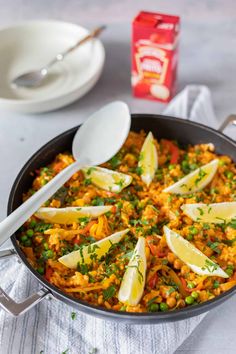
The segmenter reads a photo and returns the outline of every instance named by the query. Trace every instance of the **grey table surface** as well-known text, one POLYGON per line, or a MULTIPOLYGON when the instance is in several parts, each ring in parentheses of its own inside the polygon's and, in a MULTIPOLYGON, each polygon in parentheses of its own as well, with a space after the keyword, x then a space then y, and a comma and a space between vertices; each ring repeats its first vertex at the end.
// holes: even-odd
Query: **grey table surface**
MULTIPOLYGON (((0 111, 0 150, 1 156, 0 191, 0 220, 5 217, 8 197, 11 186, 19 170, 29 157, 42 145, 61 132, 83 122, 88 115, 103 105, 115 99, 121 99, 128 103, 132 112, 160 113, 165 106, 151 101, 139 100, 132 98, 130 88, 130 21, 141 8, 180 15, 182 20, 180 59, 178 86, 178 92, 187 84, 205 84, 211 89, 215 111, 217 116, 216 127, 229 114, 236 111, 235 103, 236 51, 236 5, 234 1, 206 0, 199 2, 191 0, 165 1, 149 0, 144 3, 140 1, 130 1, 98 0, 94 1, 58 0, 51 2, 20 0, 11 0, 7 2, 0 0, 0 26, 12 24, 26 19, 43 18, 51 18, 74 22, 91 27, 102 22, 110 24, 103 37, 103 41, 106 51, 106 64, 101 78, 92 91, 74 104, 57 111, 41 115, 21 115, 0 111)), ((201 353, 208 354, 235 353, 236 343, 236 326, 235 322, 236 314, 236 296, 220 307, 210 312, 204 320, 175 353, 201 353)), ((236 137, 236 133, 232 132, 231 136, 236 137)))

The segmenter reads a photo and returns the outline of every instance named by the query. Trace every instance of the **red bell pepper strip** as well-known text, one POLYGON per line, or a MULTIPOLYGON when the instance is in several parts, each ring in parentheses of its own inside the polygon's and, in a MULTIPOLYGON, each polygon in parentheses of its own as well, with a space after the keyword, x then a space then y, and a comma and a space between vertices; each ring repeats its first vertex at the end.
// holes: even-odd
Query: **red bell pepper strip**
POLYGON ((158 276, 156 272, 149 280, 148 283, 149 286, 152 290, 156 285, 158 280, 158 276))
POLYGON ((158 254, 158 248, 157 244, 158 238, 156 236, 152 235, 151 235, 146 238, 146 239, 148 243, 148 245, 152 254, 152 255, 157 256, 158 254))
POLYGON ((165 146, 167 146, 169 151, 171 155, 170 164, 174 164, 178 163, 179 155, 179 149, 174 143, 169 140, 163 139, 162 141, 165 146))
POLYGON ((189 288, 187 287, 187 283, 185 279, 181 277, 180 279, 183 286, 184 290, 190 293, 192 293, 194 291, 201 290, 202 286, 202 285, 201 281, 195 288, 189 288))
POLYGON ((166 256, 168 252, 168 250, 161 250, 159 245, 158 244, 159 239, 155 236, 153 235, 151 235, 146 238, 148 243, 148 245, 153 256, 158 256, 156 257, 162 258, 166 256))
POLYGON ((76 237, 75 238, 73 241, 74 244, 80 245, 81 241, 81 239, 76 237))
POLYGON ((45 276, 46 280, 49 281, 50 281, 51 275, 52 277, 53 269, 51 267, 47 267, 46 269, 45 276))

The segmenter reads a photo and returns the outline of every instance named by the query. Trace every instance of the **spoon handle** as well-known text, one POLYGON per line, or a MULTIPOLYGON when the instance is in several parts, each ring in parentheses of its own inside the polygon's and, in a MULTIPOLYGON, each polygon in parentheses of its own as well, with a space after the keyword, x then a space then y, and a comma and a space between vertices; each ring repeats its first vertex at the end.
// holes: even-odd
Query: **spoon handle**
POLYGON ((67 167, 58 174, 50 181, 44 186, 34 194, 0 223, 0 246, 26 222, 28 218, 32 216, 59 188, 76 172, 82 167, 77 161, 67 167))
POLYGON ((58 61, 62 61, 65 57, 67 55, 89 40, 98 36, 106 27, 107 26, 101 26, 96 28, 86 36, 80 40, 74 45, 69 48, 63 52, 60 53, 56 55, 56 57, 45 66, 42 70, 47 70, 58 61))

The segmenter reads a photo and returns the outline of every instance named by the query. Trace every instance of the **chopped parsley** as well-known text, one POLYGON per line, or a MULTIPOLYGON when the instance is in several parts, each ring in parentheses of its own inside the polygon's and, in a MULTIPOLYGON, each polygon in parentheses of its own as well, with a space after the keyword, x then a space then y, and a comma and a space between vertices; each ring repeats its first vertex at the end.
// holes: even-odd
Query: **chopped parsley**
POLYGON ((207 244, 207 246, 211 248, 212 250, 218 254, 222 253, 221 252, 221 250, 217 247, 219 246, 219 242, 210 242, 210 240, 207 244))
POLYGON ((198 176, 194 183, 195 183, 195 184, 197 187, 199 183, 207 174, 204 170, 200 169, 198 175, 198 176))
POLYGON ((207 259, 206 259, 204 267, 202 267, 202 270, 207 270, 211 273, 212 273, 216 270, 218 269, 218 265, 211 261, 207 259))
POLYGON ((47 230, 51 228, 52 228, 52 224, 49 224, 41 222, 39 223, 37 223, 34 229, 36 233, 37 232, 42 233, 47 230))
POLYGON ((92 182, 91 178, 85 178, 83 182, 84 185, 87 186, 91 184, 92 184, 92 182))
POLYGON ((87 225, 90 220, 90 218, 88 217, 80 217, 82 218, 78 218, 78 222, 81 223, 82 226, 86 226, 86 223, 87 225))
POLYGON ((89 272, 89 268, 87 264, 82 263, 78 263, 77 266, 78 271, 82 274, 84 275, 88 273, 89 272))
POLYGON ((112 157, 109 162, 111 166, 112 169, 114 169, 118 167, 121 163, 121 161, 118 155, 116 155, 112 157))
POLYGON ((166 292, 166 293, 168 296, 175 291, 175 288, 174 287, 170 287, 166 292))
POLYGON ((76 319, 76 312, 71 312, 71 319, 74 320, 76 319))
POLYGON ((197 209, 198 209, 201 216, 204 215, 204 212, 202 208, 198 207, 197 209))
POLYGON ((210 229, 210 225, 206 223, 203 223, 203 230, 209 230, 210 229))
POLYGON ((69 350, 70 349, 66 349, 66 350, 61 353, 63 354, 67 354, 69 350))
POLYGON ((127 259, 130 260, 133 255, 133 250, 130 251, 124 254, 119 258, 123 259, 127 259))
POLYGON ((121 179, 115 183, 117 185, 121 188, 124 186, 125 180, 123 179, 121 179))
POLYGON ((139 176, 142 175, 143 171, 142 167, 138 166, 137 166, 135 170, 135 173, 139 175, 139 176))
POLYGON ((104 199, 98 196, 96 196, 92 201, 91 205, 92 204, 94 206, 104 206, 104 199))
POLYGON ((40 172, 40 176, 44 175, 45 173, 48 177, 49 176, 53 175, 53 170, 52 169, 48 167, 45 167, 41 169, 40 172))
POLYGON ((96 250, 97 249, 101 248, 99 246, 95 244, 92 244, 88 246, 88 254, 94 253, 96 250))
POLYGON ((98 351, 99 350, 95 347, 94 349, 93 347, 89 353, 90 354, 96 354, 98 351))
POLYGON ((144 155, 143 152, 140 152, 139 159, 139 161, 142 161, 144 159, 144 155))
POLYGON ((136 265, 127 265, 126 268, 135 268, 137 270, 138 276, 138 281, 141 283, 143 280, 143 275, 140 270, 139 268, 141 261, 140 256, 136 254, 136 255, 133 256, 133 260, 135 261, 136 260, 138 264, 136 265))
POLYGON ((147 306, 150 307, 151 304, 155 302, 155 301, 158 297, 159 296, 154 296, 152 299, 147 302, 147 306))
POLYGON ((230 246, 233 245, 234 242, 236 242, 236 238, 234 238, 230 240, 226 239, 227 240, 222 240, 222 242, 230 246))
POLYGON ((103 296, 105 301, 109 300, 111 298, 115 295, 116 290, 115 286, 111 285, 113 286, 109 286, 107 289, 103 290, 103 296))
POLYGON ((92 171, 95 171, 97 169, 94 167, 89 167, 86 172, 86 173, 88 176, 91 175, 92 171))
POLYGON ((228 226, 234 229, 236 229, 236 219, 232 219, 228 224, 228 226))

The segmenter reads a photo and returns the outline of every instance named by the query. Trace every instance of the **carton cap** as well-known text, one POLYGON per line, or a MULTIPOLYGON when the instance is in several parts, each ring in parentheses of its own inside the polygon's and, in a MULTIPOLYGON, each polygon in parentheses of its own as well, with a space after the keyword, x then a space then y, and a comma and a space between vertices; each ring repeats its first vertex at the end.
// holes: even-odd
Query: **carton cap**
POLYGON ((158 13, 153 13, 149 12, 141 11, 135 18, 133 23, 139 25, 146 27, 152 28, 156 28, 159 30, 163 30, 176 31, 178 30, 178 26, 180 19, 178 16, 167 15, 158 13))

